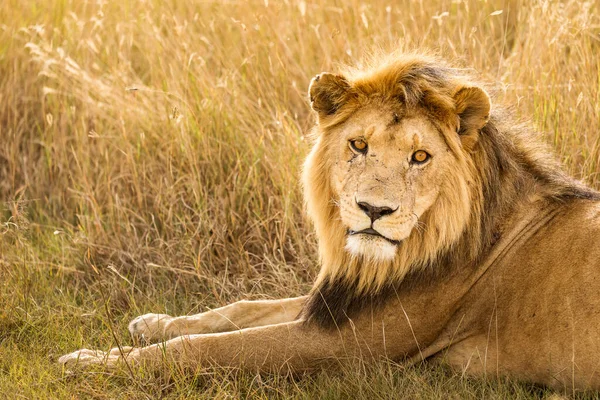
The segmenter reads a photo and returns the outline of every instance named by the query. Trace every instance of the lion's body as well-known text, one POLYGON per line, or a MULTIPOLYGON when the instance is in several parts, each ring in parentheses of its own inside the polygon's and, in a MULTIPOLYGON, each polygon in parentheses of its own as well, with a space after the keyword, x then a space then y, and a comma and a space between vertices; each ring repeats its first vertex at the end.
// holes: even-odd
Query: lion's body
POLYGON ((577 200, 568 205, 549 205, 545 202, 534 202, 506 222, 515 228, 496 244, 495 249, 477 265, 465 270, 458 269, 441 282, 449 282, 440 287, 423 284, 419 293, 413 292, 410 297, 421 297, 426 304, 419 314, 412 314, 413 329, 417 330, 419 318, 430 318, 432 309, 437 308, 443 310, 439 320, 433 323, 439 329, 432 343, 422 340, 423 357, 434 356, 461 371, 495 377, 506 376, 568 390, 573 389, 600 388, 599 360, 600 348, 600 311, 598 264, 588 261, 600 259, 600 252, 595 244, 600 230, 600 205, 584 200, 577 200), (564 232, 578 232, 566 240, 564 232))
POLYGON ((586 201, 576 201, 572 204, 561 206, 550 212, 532 209, 529 237, 523 239, 490 267, 461 300, 457 316, 464 317, 465 326, 457 329, 457 336, 465 338, 448 348, 447 362, 462 368, 468 367, 473 372, 487 371, 491 375, 508 375, 521 379, 568 389, 600 388, 600 300, 598 295, 600 291, 599 268, 600 252, 596 243, 600 229, 600 206, 586 201))
MULTIPOLYGON (((321 368, 350 359, 441 360, 462 371, 490 376, 508 376, 566 389, 600 388, 600 248, 595 245, 600 229, 600 196, 567 176, 530 131, 515 125, 499 111, 491 113, 488 95, 468 79, 433 59, 417 55, 397 56, 365 71, 338 75, 324 74, 314 79, 309 90, 313 109, 319 114, 315 143, 305 165, 304 186, 307 203, 319 240, 321 272, 309 296, 277 301, 239 303, 196 316, 175 318, 155 314, 142 316, 130 324, 132 335, 153 339, 184 335, 166 342, 168 356, 178 363, 212 362, 224 366, 242 366, 267 370, 290 369, 294 371, 321 368)), ((84 350, 62 357, 62 361, 107 362, 113 366, 120 360, 157 362, 163 359, 162 347, 156 345, 105 354, 84 350)))

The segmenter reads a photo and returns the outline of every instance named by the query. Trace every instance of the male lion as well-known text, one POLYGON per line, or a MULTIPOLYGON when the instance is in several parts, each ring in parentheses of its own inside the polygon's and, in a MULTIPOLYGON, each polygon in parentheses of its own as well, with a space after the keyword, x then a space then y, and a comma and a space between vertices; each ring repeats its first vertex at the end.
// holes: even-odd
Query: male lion
POLYGON ((61 357, 60 363, 83 364, 105 363, 112 367, 122 362, 152 364, 168 361, 195 367, 205 365, 233 366, 265 371, 319 369, 358 359, 369 361, 384 358, 413 362, 426 359, 445 362, 462 372, 508 376, 568 390, 600 389, 600 248, 596 239, 600 234, 600 194, 566 175, 535 136, 515 124, 501 109, 491 111, 489 95, 468 77, 436 59, 418 54, 395 55, 368 69, 316 75, 309 87, 310 103, 318 118, 314 144, 305 164, 303 178, 306 203, 318 236, 321 271, 308 296, 274 301, 244 301, 198 315, 178 317, 152 313, 137 318, 128 326, 133 336, 164 342, 139 348, 119 348, 106 353, 84 349, 61 357))

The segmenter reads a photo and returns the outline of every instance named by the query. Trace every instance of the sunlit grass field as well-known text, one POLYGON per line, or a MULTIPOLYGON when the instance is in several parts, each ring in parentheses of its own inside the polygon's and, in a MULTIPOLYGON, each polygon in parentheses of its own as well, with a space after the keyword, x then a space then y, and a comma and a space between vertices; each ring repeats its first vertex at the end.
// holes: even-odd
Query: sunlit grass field
POLYGON ((530 398, 550 396, 547 390, 516 382, 467 378, 441 367, 386 364, 293 378, 211 370, 193 376, 177 371, 67 374, 56 362, 58 356, 82 347, 105 349, 130 342, 126 328, 129 319, 146 312, 177 314, 195 313, 241 299, 289 297, 306 293, 317 271, 315 238, 304 212, 298 174, 309 144, 305 136, 314 121, 305 95, 310 77, 346 63, 355 64, 369 51, 419 48, 430 49, 461 67, 477 70, 499 105, 512 106, 517 117, 535 125, 571 173, 600 189, 600 4, 596 1, 464 1, 458 0, 344 1, 250 0, 246 1, 158 0, 107 1, 53 0, 5 0, 0 3, 0 398, 442 398, 530 398))

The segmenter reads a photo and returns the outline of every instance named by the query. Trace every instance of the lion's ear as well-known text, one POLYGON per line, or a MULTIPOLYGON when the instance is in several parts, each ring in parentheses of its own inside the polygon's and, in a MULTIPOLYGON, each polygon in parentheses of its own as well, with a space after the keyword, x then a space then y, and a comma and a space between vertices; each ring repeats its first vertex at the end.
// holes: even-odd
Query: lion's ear
POLYGON ((321 73, 313 78, 310 83, 308 91, 312 109, 316 111, 321 118, 334 114, 347 100, 349 95, 350 84, 343 76, 329 73, 321 73))
POLYGON ((470 148, 474 145, 478 138, 479 132, 488 122, 491 108, 491 101, 489 96, 483 89, 473 86, 460 88, 454 95, 455 106, 459 119, 458 133, 465 148, 470 148))

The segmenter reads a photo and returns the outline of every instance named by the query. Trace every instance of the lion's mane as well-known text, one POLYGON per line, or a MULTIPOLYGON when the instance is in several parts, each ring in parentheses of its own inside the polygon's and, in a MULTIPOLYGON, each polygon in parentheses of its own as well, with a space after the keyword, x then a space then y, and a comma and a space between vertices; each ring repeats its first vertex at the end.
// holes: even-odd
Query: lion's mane
MULTIPOLYGON (((373 62, 365 69, 347 69, 339 76, 346 87, 329 91, 327 86, 310 89, 312 102, 325 102, 333 111, 320 116, 313 131, 314 145, 304 165, 303 184, 308 214, 312 218, 318 239, 321 269, 303 312, 306 319, 328 326, 340 324, 367 306, 375 306, 413 283, 436 279, 453 268, 465 267, 480 260, 491 248, 501 235, 500 222, 505 214, 513 211, 530 182, 542 185, 548 201, 565 201, 571 198, 599 198, 597 194, 566 175, 538 137, 514 121, 505 109, 494 107, 486 125, 476 132, 468 132, 468 127, 456 122, 460 115, 478 110, 459 110, 455 95, 462 88, 479 86, 473 78, 431 56, 411 53, 394 55, 373 62), (342 123, 360 108, 372 103, 401 102, 408 110, 418 108, 426 114, 445 138, 457 162, 458 168, 439 189, 438 201, 420 218, 419 226, 400 244, 394 262, 380 262, 350 255, 345 250, 346 229, 342 224, 330 177, 333 161, 327 158, 327 148, 334 145, 327 131, 342 123), (462 146, 445 137, 452 134, 473 135, 473 141, 461 140, 462 146)), ((312 104, 317 111, 319 104, 312 104)))

